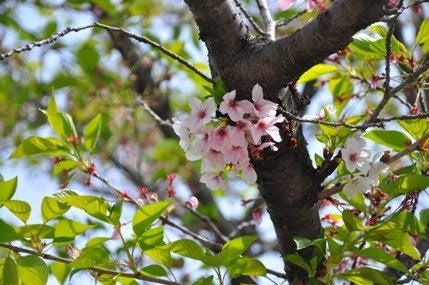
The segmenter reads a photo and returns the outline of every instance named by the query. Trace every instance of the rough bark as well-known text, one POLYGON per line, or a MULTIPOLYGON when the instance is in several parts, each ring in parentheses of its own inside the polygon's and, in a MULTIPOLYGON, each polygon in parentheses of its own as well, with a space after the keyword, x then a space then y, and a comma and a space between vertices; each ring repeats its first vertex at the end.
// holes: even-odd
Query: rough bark
MULTIPOLYGON (((291 35, 272 42, 261 38, 252 38, 245 24, 230 0, 185 0, 195 19, 200 31, 200 37, 206 44, 213 75, 220 76, 230 90, 236 89, 240 99, 251 99, 251 89, 257 82, 263 87, 266 98, 281 103, 286 110, 296 114, 301 113, 305 102, 292 92, 286 92, 286 87, 304 72, 330 55, 346 47, 356 32, 379 20, 382 16, 385 0, 336 0, 327 11, 321 14, 314 20, 291 35)), ((258 176, 258 183, 260 191, 267 205, 268 211, 275 228, 282 255, 296 253, 296 246, 293 240, 293 236, 302 236, 311 239, 321 237, 322 233, 317 204, 317 194, 320 190, 321 179, 311 164, 305 140, 298 124, 294 123, 284 127, 282 141, 277 152, 264 153, 263 158, 253 162, 258 176)), ((304 284, 308 282, 308 276, 303 270, 286 262, 285 269, 291 284, 304 284)), ((311 257, 311 248, 299 253, 307 260, 311 257)))

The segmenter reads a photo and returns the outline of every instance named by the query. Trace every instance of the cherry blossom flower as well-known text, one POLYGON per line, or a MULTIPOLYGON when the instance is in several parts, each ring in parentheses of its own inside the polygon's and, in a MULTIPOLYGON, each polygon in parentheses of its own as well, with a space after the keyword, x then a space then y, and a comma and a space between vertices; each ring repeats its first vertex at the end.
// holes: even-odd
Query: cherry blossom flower
POLYGON ((244 167, 242 171, 242 177, 245 182, 249 184, 251 184, 255 183, 257 179, 257 175, 251 163, 247 163, 244 167))
POLYGON ((346 194, 348 198, 352 198, 358 194, 359 193, 363 193, 368 190, 371 189, 374 184, 373 180, 367 177, 363 176, 357 176, 353 178, 345 185, 344 186, 343 190, 345 194, 346 194))
POLYGON ((369 159, 370 153, 370 149, 365 146, 366 144, 364 139, 355 134, 347 139, 344 148, 341 150, 342 158, 345 163, 347 169, 352 173, 357 170, 361 171, 365 173, 370 169, 369 159))
POLYGON ((190 100, 191 114, 186 123, 189 128, 191 132, 195 132, 203 126, 210 122, 211 118, 213 117, 216 110, 216 104, 213 98, 209 98, 203 103, 198 99, 193 96, 190 100))
POLYGON ((174 118, 173 119, 173 124, 172 126, 174 131, 179 137, 179 145, 180 145, 182 149, 186 150, 189 148, 190 144, 190 136, 189 129, 181 122, 178 119, 174 118))
POLYGON ((252 91, 253 109, 254 114, 259 118, 272 117, 276 115, 278 104, 272 102, 263 98, 263 92, 262 87, 258 84, 257 84, 253 87, 252 91))
POLYGON ((219 111, 223 114, 228 114, 229 118, 233 121, 236 122, 241 119, 242 119, 244 114, 246 113, 250 113, 252 109, 252 105, 248 100, 244 100, 240 101, 235 100, 236 93, 234 89, 233 91, 230 92, 225 94, 219 108, 219 111))
POLYGON ((277 3, 278 8, 281 10, 286 10, 293 6, 293 5, 295 1, 296 0, 279 0, 277 3))
POLYGON ((279 142, 282 140, 279 133, 279 128, 274 125, 277 123, 279 123, 284 121, 284 116, 280 115, 276 117, 266 117, 259 120, 253 128, 250 129, 251 133, 254 144, 260 144, 261 142, 261 137, 265 135, 269 135, 274 141, 279 142))
POLYGON ((389 166, 383 162, 379 161, 375 161, 377 162, 372 163, 368 172, 368 178, 369 178, 374 181, 374 184, 377 185, 379 184, 379 175, 382 174, 387 174, 389 171, 389 166))
POLYGON ((253 210, 252 213, 252 220, 256 223, 254 224, 258 224, 258 225, 262 223, 262 213, 261 209, 258 208, 258 209, 253 210))
POLYGON ((192 210, 196 210, 199 204, 199 200, 194 196, 192 196, 189 200, 184 203, 189 206, 192 210))
POLYGON ((199 181, 205 184, 206 184, 208 188, 213 189, 227 189, 229 188, 226 182, 222 177, 223 172, 207 172, 203 173, 199 181))
POLYGON ((225 148, 226 146, 229 142, 229 136, 230 126, 224 127, 225 126, 220 126, 215 129, 209 131, 208 136, 208 141, 207 141, 211 148, 219 151, 225 148))

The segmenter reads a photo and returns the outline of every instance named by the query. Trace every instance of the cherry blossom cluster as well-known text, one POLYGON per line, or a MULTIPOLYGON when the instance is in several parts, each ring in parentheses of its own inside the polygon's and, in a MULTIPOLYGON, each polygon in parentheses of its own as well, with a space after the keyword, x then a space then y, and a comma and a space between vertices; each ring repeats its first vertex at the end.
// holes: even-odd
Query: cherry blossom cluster
POLYGON ((353 198, 358 192, 363 193, 379 184, 379 175, 388 173, 389 169, 388 165, 380 161, 381 155, 377 154, 371 160, 371 153, 370 148, 366 147, 366 143, 364 139, 359 136, 359 134, 355 134, 347 139, 343 148, 341 151, 342 158, 348 171, 352 174, 351 179, 344 186, 343 190, 349 198, 353 198))
POLYGON ((185 150, 187 159, 193 161, 202 159, 201 167, 202 175, 200 181, 206 184, 211 189, 227 189, 226 177, 229 170, 241 176, 244 181, 250 184, 255 183, 257 178, 256 173, 250 160, 250 156, 257 156, 263 149, 270 147, 273 151, 277 150, 275 143, 282 140, 276 123, 284 122, 285 118, 281 115, 277 115, 278 104, 272 102, 263 98, 263 90, 257 83, 252 90, 252 103, 248 100, 235 100, 236 94, 235 90, 225 94, 222 101, 218 107, 214 99, 210 97, 203 102, 196 98, 190 98, 191 113, 181 120, 174 118, 173 130, 180 136, 180 146, 185 150), (215 117, 217 111, 226 116, 215 117))

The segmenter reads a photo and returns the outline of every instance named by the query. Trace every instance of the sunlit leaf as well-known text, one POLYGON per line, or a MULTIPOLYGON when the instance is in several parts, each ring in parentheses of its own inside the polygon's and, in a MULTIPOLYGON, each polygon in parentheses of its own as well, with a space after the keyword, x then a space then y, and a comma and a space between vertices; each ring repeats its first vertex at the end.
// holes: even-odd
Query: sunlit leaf
POLYGON ((416 37, 416 43, 419 44, 423 44, 428 41, 429 41, 429 18, 427 18, 422 22, 416 37))
POLYGON ((60 136, 63 140, 67 141, 69 138, 73 137, 77 138, 77 132, 72 118, 69 114, 61 112, 45 112, 46 115, 49 122, 51 126, 58 136, 60 136))
POLYGON ((0 201, 0 205, 2 205, 6 207, 12 213, 17 217, 24 222, 26 222, 27 221, 29 217, 31 212, 31 208, 30 204, 24 201, 18 200, 11 200, 7 201, 0 201))
POLYGON ((186 257, 198 260, 202 260, 205 258, 205 254, 203 249, 200 245, 195 242, 191 240, 185 239, 180 239, 164 246, 163 248, 167 249, 170 251, 180 255, 186 257))
POLYGON ((205 264, 216 267, 223 265, 228 266, 238 258, 239 258, 242 253, 255 241, 256 237, 254 236, 242 236, 229 241, 224 245, 221 251, 217 254, 213 256, 205 256, 205 264))
POLYGON ((50 265, 50 269, 53 274, 57 280, 60 284, 64 284, 66 281, 71 269, 69 265, 62 262, 53 261, 50 265))
POLYGON ((167 268, 171 268, 173 262, 170 251, 166 249, 160 248, 155 247, 144 252, 145 254, 156 262, 161 264, 167 267, 167 268))
POLYGON ((368 248, 365 248, 358 252, 355 253, 365 258, 368 258, 386 265, 394 269, 398 270, 402 272, 407 272, 408 270, 406 266, 393 255, 388 253, 381 249, 376 247, 372 247, 368 248))
POLYGON ((232 278, 234 278, 242 275, 253 276, 265 276, 267 271, 265 267, 262 262, 254 258, 246 257, 240 257, 227 267, 227 269, 232 278))
POLYGON ((161 266, 156 264, 152 264, 152 265, 145 266, 144 268, 140 269, 140 272, 146 275, 154 276, 158 277, 163 276, 167 276, 167 271, 161 266))
POLYGON ((73 241, 75 237, 81 234, 94 227, 93 225, 82 224, 82 223, 72 220, 66 219, 62 219, 56 224, 55 229, 55 237, 54 242, 62 242, 69 243, 73 241))
POLYGON ((171 202, 171 200, 164 200, 166 201, 161 201, 146 205, 139 208, 134 215, 132 223, 134 233, 139 236, 146 230, 147 230, 152 223, 159 218, 159 217, 168 206, 171 202))
POLYGON ((399 177, 394 181, 390 181, 383 185, 380 184, 381 189, 388 194, 390 199, 391 199, 400 195, 409 193, 415 191, 421 191, 429 187, 429 177, 424 175, 412 174, 408 175, 404 175, 399 177))
POLYGON ((19 280, 17 266, 15 262, 11 257, 7 256, 1 259, 0 260, 0 285, 8 285, 19 284, 19 280))
POLYGON ((46 222, 50 220, 61 216, 69 210, 70 206, 66 204, 61 202, 56 198, 48 196, 45 196, 42 201, 41 209, 43 222, 46 222))
POLYGON ((17 231, 13 225, 11 225, 0 219, 0 242, 8 242, 12 241, 17 240, 19 236, 18 237, 17 231))
POLYGON ((119 201, 112 206, 110 210, 109 219, 112 224, 115 225, 119 224, 122 212, 123 201, 119 201))
POLYGON ((54 238, 54 231, 55 229, 51 226, 44 224, 32 224, 28 225, 22 226, 16 229, 19 236, 22 236, 28 238, 33 238, 37 237, 41 239, 42 238, 54 238))
POLYGON ((99 266, 105 263, 109 262, 109 253, 104 247, 98 246, 96 247, 91 247, 83 249, 80 255, 72 262, 69 265, 74 268, 78 269, 82 269, 91 267, 95 266, 99 266))
POLYGON ((9 158, 11 159, 23 157, 37 154, 52 155, 60 155, 67 154, 68 149, 64 142, 58 139, 54 138, 43 138, 35 136, 30 136, 23 141, 16 147, 15 151, 11 154, 9 158))
POLYGON ((214 278, 212 274, 211 276, 205 277, 202 278, 193 283, 192 285, 210 285, 214 284, 213 279, 214 278))
POLYGON ((156 246, 164 245, 164 228, 161 226, 157 227, 154 227, 150 228, 145 231, 139 236, 138 241, 140 248, 144 251, 155 247, 156 246))
POLYGON ((342 218, 343 220, 345 225, 349 231, 356 231, 363 230, 364 228, 364 227, 359 219, 349 210, 344 210, 342 214, 342 218))
POLYGON ((45 285, 48 279, 49 271, 47 266, 44 261, 40 258, 34 255, 28 255, 26 256, 21 256, 16 259, 17 266, 20 279, 24 285, 45 285))
POLYGON ((102 115, 101 114, 97 114, 97 116, 90 121, 85 128, 83 133, 84 137, 84 144, 86 148, 89 152, 93 151, 96 145, 99 135, 100 135, 102 115))
POLYGON ((318 79, 323 75, 330 73, 331 73, 337 70, 337 66, 330 64, 317 64, 304 73, 299 79, 297 83, 305 83, 309 81, 318 79))
POLYGON ((393 285, 393 278, 381 271, 372 268, 366 267, 362 267, 347 271, 343 273, 339 274, 339 276, 345 278, 349 281, 353 282, 358 285, 378 284, 381 285, 393 285))
POLYGON ((406 148, 411 140, 403 133, 398 131, 392 130, 371 130, 373 131, 366 132, 363 136, 379 144, 386 146, 391 149, 395 151, 401 151, 406 148))
POLYGON ((4 181, 0 181, 0 202, 3 201, 10 200, 13 196, 15 193, 17 186, 18 181, 18 177, 17 176, 9 180, 4 181))
POLYGON ((425 119, 405 120, 398 121, 399 125, 408 132, 408 134, 412 136, 413 138, 417 140, 419 139, 428 132, 429 132, 429 123, 428 119, 424 118, 425 119))

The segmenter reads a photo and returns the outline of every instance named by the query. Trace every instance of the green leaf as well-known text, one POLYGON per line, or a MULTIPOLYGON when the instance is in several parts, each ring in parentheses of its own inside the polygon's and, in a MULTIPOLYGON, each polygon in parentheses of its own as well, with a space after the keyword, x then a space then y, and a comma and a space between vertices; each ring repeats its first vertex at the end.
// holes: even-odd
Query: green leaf
POLYGON ((416 247, 411 243, 409 234, 400 228, 390 225, 386 225, 381 227, 374 230, 368 232, 369 236, 375 240, 384 243, 389 246, 417 260, 421 260, 420 254, 416 247))
POLYGON ((107 213, 109 206, 103 198, 91 195, 81 195, 71 190, 63 190, 53 196, 58 197, 59 201, 69 204, 69 205, 77 208, 83 210, 90 215, 102 221, 109 222, 109 217, 108 219, 107 213))
POLYGON ((59 243, 57 242, 68 244, 74 241, 75 237, 94 227, 93 225, 87 225, 73 220, 65 219, 61 219, 55 226, 55 236, 54 243, 59 243))
POLYGON ((224 245, 221 251, 217 254, 213 256, 206 256, 205 260, 205 264, 211 266, 218 267, 222 265, 228 266, 237 259, 238 259, 241 254, 255 241, 256 237, 254 236, 242 236, 244 237, 239 237, 229 241, 224 245))
POLYGON ((422 22, 417 35, 416 38, 416 43, 419 44, 423 44, 428 41, 429 41, 429 18, 427 18, 422 22))
POLYGON ((193 283, 192 285, 212 285, 214 284, 213 279, 214 278, 212 274, 211 276, 205 277, 202 278, 193 283))
POLYGON ((120 201, 116 203, 111 207, 109 217, 110 222, 114 225, 118 225, 120 222, 121 215, 122 211, 123 201, 120 201))
POLYGON ((6 201, 11 199, 15 193, 16 191, 18 180, 17 176, 7 181, 0 181, 0 201, 6 201))
POLYGON ((371 259, 375 261, 379 262, 399 271, 404 272, 404 273, 408 271, 407 267, 394 256, 376 247, 369 247, 371 248, 366 248, 361 250, 355 253, 359 255, 359 256, 371 259))
POLYGON ((25 223, 28 219, 30 215, 31 211, 31 206, 27 202, 19 200, 11 200, 7 201, 4 201, 0 202, 0 205, 2 205, 9 209, 8 210, 25 223))
POLYGON ((395 151, 401 151, 407 147, 408 145, 409 147, 410 138, 403 133, 398 131, 392 130, 373 130, 364 134, 364 138, 365 137, 377 143, 388 147, 389 148, 393 149, 395 151))
POLYGON ((93 247, 104 244, 107 241, 111 240, 113 238, 107 237, 93 237, 95 238, 91 238, 85 245, 85 247, 93 247))
POLYGON ((78 269, 82 269, 101 265, 109 262, 109 253, 105 248, 101 246, 96 246, 98 247, 94 247, 84 248, 79 256, 72 262, 69 265, 74 268, 78 269))
MULTIPOLYGON (((94 41, 90 40, 88 40, 81 45, 76 54, 76 57, 79 64, 84 72, 90 77, 94 77, 96 74, 96 68, 99 61, 99 55, 95 47, 94 41)), ((105 2, 107 1, 102 1, 105 2)))
POLYGON ((352 211, 346 209, 346 210, 343 211, 342 216, 343 221, 345 225, 350 232, 355 231, 363 230, 364 228, 364 227, 359 219, 354 215, 352 211))
POLYGON ((180 255, 186 257, 194 259, 203 261, 206 255, 202 247, 194 241, 186 239, 182 239, 173 242, 164 246, 163 248, 180 255))
POLYGON ((348 281, 353 282, 358 285, 366 285, 370 284, 385 285, 392 285, 394 281, 392 277, 381 271, 372 268, 366 267, 361 268, 353 269, 343 273, 339 274, 340 277, 345 277, 348 281))
POLYGON ((7 223, 0 219, 0 242, 8 242, 17 240, 19 237, 15 228, 15 227, 7 223))
POLYGON ((48 268, 44 261, 40 258, 36 256, 32 255, 26 255, 28 256, 23 256, 16 258, 16 260, 19 276, 21 280, 24 285, 44 285, 47 283, 49 272, 48 268))
POLYGON ((267 272, 266 268, 265 267, 262 262, 254 258, 246 257, 240 257, 227 267, 227 269, 232 278, 234 278, 242 275, 253 276, 265 276, 267 272))
POLYGON ((420 237, 424 238, 425 234, 425 226, 418 219, 413 213, 406 211, 401 211, 393 215, 392 215, 389 221, 394 223, 404 230, 420 236, 420 237))
POLYGON ((97 116, 90 121, 87 125, 84 130, 83 137, 84 135, 84 144, 86 148, 89 152, 93 151, 96 145, 98 138, 100 134, 102 120, 102 116, 101 114, 97 114, 97 116))
POLYGON ((286 260, 304 269, 309 275, 309 276, 313 276, 314 275, 314 271, 311 267, 308 262, 307 262, 297 253, 293 254, 289 254, 284 257, 286 260))
POLYGON ((143 206, 138 209, 134 215, 132 223, 134 233, 139 237, 143 232, 147 230, 152 223, 157 219, 158 219, 163 212, 170 204, 172 200, 164 200, 166 201, 161 201, 143 206))
MULTIPOLYGON (((47 108, 46 112, 51 113, 55 113, 59 112, 59 111, 58 107, 56 103, 55 96, 51 96, 51 97, 47 106, 47 108)), ((44 110, 43 112, 45 113, 44 110)))
POLYGON ((164 245, 164 228, 161 226, 157 227, 150 228, 143 232, 143 234, 139 236, 138 241, 140 247, 142 251, 145 251, 154 247, 164 245))
POLYGON ((10 156, 9 159, 19 158, 22 157, 39 154, 50 155, 63 155, 68 153, 68 149, 64 142, 58 139, 54 138, 43 138, 35 136, 30 136, 20 143, 15 150, 10 156))
POLYGON ((44 224, 30 224, 32 225, 27 225, 19 227, 17 230, 18 235, 27 238, 33 239, 36 237, 40 239, 45 238, 49 239, 50 238, 54 238, 54 231, 55 229, 51 226, 44 224))
POLYGON ((58 199, 54 197, 46 196, 45 196, 42 201, 41 209, 43 222, 45 222, 45 223, 50 220, 61 216, 65 213, 70 209, 70 206, 62 202, 58 201, 58 199))
POLYGON ((428 225, 429 221, 429 208, 427 209, 425 209, 421 210, 419 214, 421 223, 426 227, 428 225))
POLYGON ((19 280, 17 266, 15 262, 11 257, 7 256, 4 258, 0 259, 0 285, 10 285, 19 284, 19 280))
POLYGON ((50 265, 50 267, 51 271, 57 280, 60 284, 64 284, 71 270, 70 266, 62 262, 53 261, 50 265))
POLYGON ((399 125, 409 133, 413 138, 417 140, 419 139, 428 132, 429 132, 429 126, 428 119, 424 118, 423 119, 407 120, 402 120, 398 121, 399 125))
POLYGON ((77 138, 77 134, 75 126, 72 118, 69 114, 61 112, 45 112, 45 113, 50 124, 56 134, 66 141, 71 137, 73 136, 77 138))
POLYGON ((306 83, 306 82, 318 79, 323 75, 337 71, 337 66, 330 64, 317 64, 304 73, 299 79, 297 83, 306 83))
POLYGON ((389 195, 389 200, 400 195, 409 193, 415 191, 420 191, 426 189, 429 185, 429 177, 424 175, 412 174, 401 176, 394 181, 390 181, 390 182, 384 185, 380 185, 383 191, 389 195))
POLYGON ((167 267, 167 268, 171 268, 173 263, 170 251, 162 248, 157 247, 144 251, 145 255, 146 255, 152 259, 156 262, 161 264, 167 267))
POLYGON ((168 273, 167 272, 162 266, 155 264, 151 264, 153 265, 149 265, 141 269, 140 272, 144 274, 145 275, 154 276, 156 277, 167 276, 168 273))

